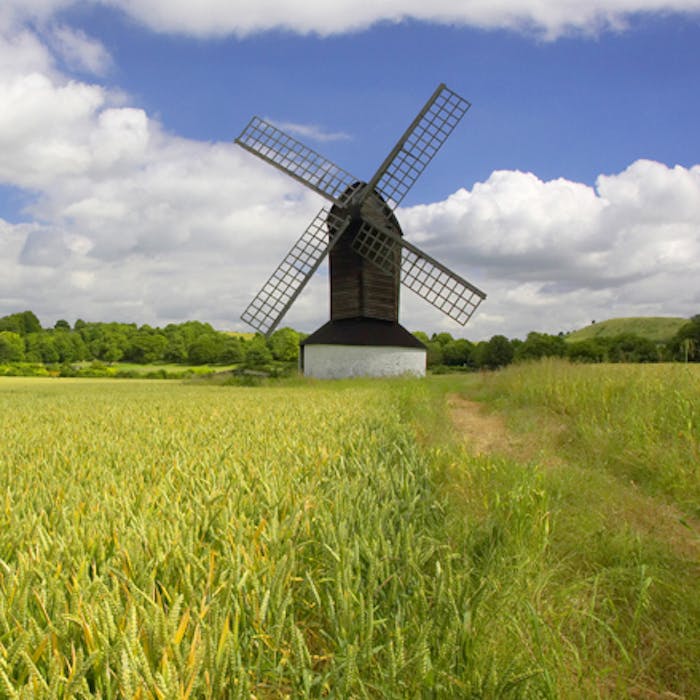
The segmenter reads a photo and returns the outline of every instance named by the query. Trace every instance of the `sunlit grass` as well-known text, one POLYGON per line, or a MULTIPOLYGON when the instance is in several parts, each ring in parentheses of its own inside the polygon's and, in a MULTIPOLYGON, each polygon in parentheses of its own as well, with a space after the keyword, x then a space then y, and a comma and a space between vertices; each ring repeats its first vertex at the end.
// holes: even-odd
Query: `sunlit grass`
POLYGON ((562 361, 550 360, 532 366, 520 365, 490 376, 481 387, 498 405, 540 410, 567 424, 563 447, 575 459, 608 471, 620 478, 630 480, 650 494, 665 496, 695 516, 700 516, 700 366, 683 364, 574 366, 562 361))
MULTIPOLYGON (((414 697, 431 688, 437 695, 517 696, 529 689, 547 696, 552 687, 516 622, 526 612, 514 591, 526 577, 528 560, 503 564, 518 577, 499 581, 489 573, 504 556, 509 563, 518 546, 496 539, 491 547, 475 529, 446 530, 446 522, 456 523, 433 481, 431 454, 417 444, 406 402, 431 405, 421 383, 347 383, 266 389, 196 386, 169 383, 7 379, 0 385, 3 449, 0 459, 0 689, 9 697, 214 697, 352 696, 414 697)), ((544 504, 529 479, 516 487, 513 499, 503 490, 503 517, 533 522, 522 527, 541 530, 544 504)))
POLYGON ((558 687, 577 697, 637 697, 695 697, 700 690, 700 638, 696 633, 700 626, 700 481, 698 477, 700 440, 700 367, 672 365, 644 366, 577 366, 555 360, 515 367, 502 372, 469 377, 452 386, 478 398, 506 417, 523 451, 523 465, 535 465, 550 503, 551 527, 547 558, 550 580, 538 608, 552 637, 550 651, 560 659, 558 687))

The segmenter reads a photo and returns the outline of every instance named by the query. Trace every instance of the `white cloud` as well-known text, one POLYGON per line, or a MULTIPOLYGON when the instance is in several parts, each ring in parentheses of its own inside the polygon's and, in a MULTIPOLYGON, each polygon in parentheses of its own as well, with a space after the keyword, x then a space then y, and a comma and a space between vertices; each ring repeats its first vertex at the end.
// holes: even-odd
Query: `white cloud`
MULTIPOLYGON (((596 189, 560 179, 544 183, 530 173, 497 171, 484 183, 477 183, 471 191, 459 190, 443 202, 410 208, 400 213, 405 234, 436 257, 487 291, 483 318, 478 311, 468 329, 478 335, 487 335, 495 328, 490 317, 512 334, 523 336, 530 330, 556 332, 587 324, 587 319, 640 315, 691 315, 698 312, 700 265, 700 167, 672 167, 641 159, 619 174, 598 177, 596 189)), ((412 302, 406 307, 427 325, 441 324, 436 311, 431 318, 412 302)))
POLYGON ((68 79, 58 71, 50 54, 32 32, 21 30, 1 34, 0 55, 0 183, 33 193, 31 203, 25 212, 28 223, 14 224, 0 220, 0 253, 3 265, 0 287, 0 315, 21 308, 34 308, 43 318, 73 314, 94 319, 115 318, 148 322, 200 317, 231 327, 258 283, 269 274, 270 255, 283 256, 297 231, 301 231, 318 208, 317 197, 290 183, 231 144, 208 144, 182 139, 168 133, 141 109, 125 105, 123 96, 97 85, 68 79))
POLYGON ((301 33, 316 32, 322 36, 364 29, 380 21, 398 22, 410 19, 450 25, 466 25, 487 28, 505 28, 536 33, 551 39, 571 32, 595 33, 603 29, 621 29, 629 15, 641 12, 697 12, 700 8, 699 0, 591 0, 584 2, 565 0, 544 0, 534 3, 529 0, 478 0, 458 3, 453 0, 385 0, 381 2, 349 0, 312 0, 302 3, 292 0, 249 0, 233 3, 222 0, 205 0, 195 3, 185 0, 103 0, 124 10, 134 18, 156 31, 206 36, 232 34, 243 35, 273 29, 283 29, 301 33))
MULTIPOLYGON (((237 317, 315 213, 319 202, 296 185, 228 145, 196 143, 161 134, 130 167, 103 172, 101 176, 69 177, 70 186, 48 185, 35 211, 44 224, 0 225, 1 254, 7 271, 0 286, 0 314, 28 307, 50 321, 67 316, 129 320, 157 324, 197 317, 227 328, 242 327, 237 317)), ((557 332, 585 325, 594 319, 628 315, 690 315, 697 312, 700 269, 700 165, 688 169, 639 160, 623 172, 599 177, 596 189, 564 180, 544 182, 527 173, 499 171, 470 190, 459 190, 445 200, 399 211, 406 237, 486 291, 489 296, 465 330, 443 317, 439 312, 406 290, 402 296, 402 322, 411 329, 445 330, 475 339, 499 333, 523 337, 530 330, 557 332)), ((283 322, 311 331, 327 319, 327 279, 321 269, 283 322)), ((92 128, 102 128, 99 113, 92 128)))
POLYGON ((344 132, 331 132, 316 124, 300 124, 289 122, 280 122, 269 119, 265 119, 281 130, 293 135, 309 140, 320 142, 326 142, 344 140, 348 140, 352 137, 344 132))
POLYGON ((83 32, 64 25, 53 27, 50 33, 50 39, 54 49, 65 63, 68 69, 100 76, 106 75, 112 64, 111 57, 103 45, 98 41, 88 36, 83 32))
POLYGON ((32 32, 25 30, 4 33, 0 23, 0 81, 7 78, 28 74, 35 71, 45 74, 51 73, 52 68, 52 59, 49 51, 32 32))
POLYGON ((76 82, 58 84, 45 74, 33 72, 0 79, 0 103, 4 104, 0 116, 0 151, 4 154, 0 166, 0 181, 23 187, 39 188, 66 175, 83 173, 91 163, 91 154, 83 135, 90 130, 95 113, 106 102, 107 96, 103 88, 76 82))
MULTIPOLYGON (((700 9, 700 0, 589 0, 585 3, 574 0, 544 0, 534 3, 529 0, 475 0, 471 2, 456 2, 452 0, 384 0, 380 2, 369 0, 311 0, 301 3, 296 0, 243 0, 233 3, 228 0, 200 0, 194 3, 189 0, 80 0, 81 4, 104 4, 113 6, 154 31, 205 37, 231 35, 242 36, 274 29, 328 35, 361 30, 382 21, 395 22, 415 20, 451 25, 471 26, 490 29, 502 28, 533 33, 551 39, 570 33, 594 34, 607 29, 619 30, 624 28, 629 17, 641 13, 697 13, 700 9)), ((0 10, 0 27, 26 20, 46 21, 62 9, 79 4, 79 0, 4 0, 0 10)))

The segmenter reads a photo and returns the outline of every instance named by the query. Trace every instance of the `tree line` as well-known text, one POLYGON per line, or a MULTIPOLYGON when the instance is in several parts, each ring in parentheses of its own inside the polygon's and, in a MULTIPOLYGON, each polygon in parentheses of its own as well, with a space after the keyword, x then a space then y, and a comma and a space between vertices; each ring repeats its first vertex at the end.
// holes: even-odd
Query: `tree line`
POLYGON ((66 320, 58 320, 53 328, 42 328, 36 315, 29 310, 0 318, 0 362, 30 362, 48 364, 67 364, 86 361, 98 361, 106 363, 127 362, 140 364, 167 363, 194 365, 243 363, 252 366, 259 366, 273 361, 294 362, 298 356, 299 342, 303 336, 292 329, 287 328, 277 331, 268 339, 260 335, 249 337, 217 331, 208 323, 192 321, 160 327, 114 322, 88 322, 78 319, 72 327, 66 320))
POLYGON ((490 340, 473 343, 467 340, 454 338, 448 333, 438 333, 429 337, 424 333, 414 333, 428 347, 428 366, 433 368, 446 367, 463 367, 477 369, 502 367, 512 363, 548 357, 562 357, 576 362, 595 363, 648 363, 678 361, 689 362, 700 362, 700 315, 696 315, 680 328, 676 335, 666 343, 658 343, 647 338, 630 333, 607 337, 600 337, 578 341, 567 341, 564 334, 552 335, 544 333, 530 332, 525 339, 509 339, 502 335, 494 335, 490 340))
MULTIPOLYGON (((88 361, 109 363, 128 362, 140 364, 169 363, 192 365, 222 365, 241 364, 248 367, 261 367, 273 362, 294 363, 298 358, 300 341, 306 336, 290 328, 277 329, 268 339, 261 335, 248 336, 217 331, 208 323, 189 321, 160 328, 132 323, 75 321, 73 326, 61 318, 52 328, 43 328, 33 311, 23 311, 0 318, 0 363, 22 362, 62 365, 88 361)), ((683 326, 669 343, 657 343, 632 333, 567 343, 564 336, 532 332, 523 340, 494 335, 491 339, 474 343, 446 332, 429 335, 420 331, 413 334, 427 346, 427 365, 438 372, 442 368, 482 369, 503 367, 510 363, 547 357, 562 357, 578 362, 621 362, 700 361, 700 315, 695 315, 683 326)))

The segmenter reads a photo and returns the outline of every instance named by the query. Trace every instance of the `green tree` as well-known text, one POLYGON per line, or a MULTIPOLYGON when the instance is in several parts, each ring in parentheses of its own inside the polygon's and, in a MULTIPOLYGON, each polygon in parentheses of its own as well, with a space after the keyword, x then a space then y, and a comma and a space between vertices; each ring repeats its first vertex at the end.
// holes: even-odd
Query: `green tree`
POLYGON ((472 353, 474 349, 474 344, 465 339, 458 339, 447 342, 442 348, 444 365, 453 366, 465 366, 471 364, 472 360, 472 353))
POLYGON ((685 362, 692 361, 700 361, 700 315, 695 315, 679 329, 670 344, 671 350, 677 359, 685 362))
POLYGON ((188 347, 188 360, 191 364, 198 365, 216 363, 221 353, 223 346, 222 338, 215 332, 206 332, 193 340, 188 347))
POLYGON ((0 362, 9 362, 22 361, 24 358, 24 350, 25 348, 23 339, 19 333, 8 331, 0 331, 0 362))
POLYGON ((413 336, 427 347, 427 346, 430 341, 430 339, 426 333, 422 331, 415 331, 414 333, 413 331, 413 336))
POLYGON ((245 352, 240 338, 236 336, 224 335, 221 352, 217 361, 223 364, 231 364, 243 362, 245 358, 245 352))
MULTIPOLYGON (((197 321, 188 321, 176 326, 177 329, 184 339, 185 343, 188 348, 195 340, 204 335, 215 335, 216 331, 210 324, 197 321)), ((166 335, 167 333, 167 329, 170 327, 166 327, 166 335)))
POLYGON ((427 352, 426 357, 426 364, 429 369, 443 364, 443 350, 441 344, 436 341, 429 341, 426 345, 427 352))
POLYGON ((567 344, 567 357, 574 362, 588 362, 593 363, 604 362, 607 352, 607 348, 595 339, 588 339, 583 341, 578 341, 567 344))
POLYGON ((26 311, 13 314, 0 318, 0 331, 6 331, 13 332, 21 336, 24 336, 30 333, 36 333, 42 331, 41 326, 39 321, 35 314, 31 311, 26 311))
POLYGON ((483 365, 492 368, 498 368, 506 366, 512 362, 514 353, 511 343, 504 335, 495 335, 488 341, 483 360, 483 365))
POLYGON ((656 344, 647 338, 628 333, 618 335, 608 340, 608 348, 607 353, 608 359, 612 362, 631 362, 635 363, 658 362, 659 358, 659 353, 656 344))
POLYGON ((250 368, 264 366, 270 363, 273 359, 272 353, 268 347, 263 335, 258 334, 246 343, 245 354, 245 364, 250 368))
POLYGON ((83 340, 79 333, 71 331, 66 331, 61 330, 52 332, 54 346, 59 356, 59 362, 66 363, 83 360, 87 358, 87 349, 83 340))
POLYGON ((185 339, 181 333, 175 331, 168 333, 166 333, 167 344, 164 351, 164 359, 169 362, 182 363, 186 362, 188 357, 187 345, 186 344, 185 339))
POLYGON ((274 358, 279 361, 286 362, 293 362, 298 360, 300 343, 299 334, 291 328, 285 327, 274 332, 269 339, 268 344, 274 358))
POLYGON ((487 341, 478 341, 474 347, 471 358, 473 365, 477 368, 481 368, 486 367, 487 352, 489 345, 487 341))
POLYGON ((40 345, 41 343, 41 334, 37 333, 27 335, 23 338, 24 348, 23 358, 25 361, 39 363, 43 362, 42 354, 40 345))
POLYGON ((57 320, 54 326, 55 331, 56 330, 60 330, 69 331, 71 330, 70 324, 64 319, 60 319, 58 320, 57 320))
POLYGON ((514 359, 518 361, 537 359, 544 357, 562 357, 566 354, 567 348, 563 337, 541 333, 533 332, 529 332, 526 339, 514 351, 514 359))
POLYGON ((168 343, 167 338, 162 334, 147 327, 142 327, 136 335, 132 337, 129 345, 125 353, 125 358, 136 363, 146 364, 156 362, 162 360, 168 343))
POLYGON ((453 342, 454 338, 450 333, 446 332, 441 332, 439 333, 434 333, 431 338, 431 341, 439 343, 443 348, 449 343, 453 342))
POLYGON ((100 324, 87 324, 85 328, 81 330, 81 335, 89 337, 88 345, 90 358, 108 362, 116 362, 122 359, 129 345, 129 331, 123 327, 125 324, 98 323, 100 324))
POLYGON ((60 358, 53 337, 46 332, 35 333, 27 334, 24 339, 25 345, 25 359, 32 362, 38 362, 50 364, 58 362, 60 358))

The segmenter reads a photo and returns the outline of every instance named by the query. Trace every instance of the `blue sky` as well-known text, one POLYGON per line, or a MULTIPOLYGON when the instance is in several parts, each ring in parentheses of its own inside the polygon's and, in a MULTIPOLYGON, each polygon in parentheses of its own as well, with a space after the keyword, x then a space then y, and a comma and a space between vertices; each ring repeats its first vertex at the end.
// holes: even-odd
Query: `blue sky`
MULTIPOLYGON (((408 238, 487 291, 489 297, 466 328, 458 327, 408 292, 403 295, 402 320, 409 329, 444 330, 475 339, 498 333, 523 337, 530 329, 558 333, 606 317, 626 315, 692 315, 700 309, 698 278, 700 254, 700 2, 658 3, 659 12, 623 14, 612 0, 581 16, 555 0, 539 4, 537 15, 521 2, 473 3, 460 15, 459 3, 437 2, 432 10, 410 2, 360 7, 271 2, 265 15, 243 2, 231 13, 219 3, 139 2, 10 1, 0 13, 0 96, 6 107, 0 114, 0 142, 6 161, 0 168, 0 254, 6 274, 0 281, 0 314, 32 308, 47 325, 62 317, 158 324, 198 317, 222 328, 244 328, 237 316, 323 202, 231 144, 253 113, 306 131, 303 141, 358 177, 368 178, 437 84, 442 81, 472 102, 472 108, 402 204, 398 215, 408 238), (401 22, 392 6, 406 8, 401 22)), ((327 282, 322 269, 285 321, 310 332, 327 318, 327 282)))
MULTIPOLYGON (((116 62, 105 83, 129 92, 149 114, 157 115, 167 129, 187 138, 209 141, 231 141, 253 112, 282 121, 317 124, 328 132, 342 132, 352 137, 326 146, 324 153, 358 174, 371 172, 434 88, 442 80, 473 103, 473 109, 419 189, 424 196, 449 194, 457 184, 469 186, 499 168, 533 171, 544 179, 564 177, 592 184, 600 172, 616 172, 641 156, 687 166, 700 162, 700 138, 694 137, 700 107, 700 18, 643 16, 634 19, 626 32, 610 31, 596 37, 563 37, 553 42, 511 31, 447 26, 409 20, 399 24, 382 23, 363 31, 327 37, 299 35, 276 30, 243 38, 231 37, 207 40, 154 33, 116 12, 97 9, 69 14, 75 25, 100 39, 116 62)), ((416 191, 411 201, 426 201, 416 191)))

